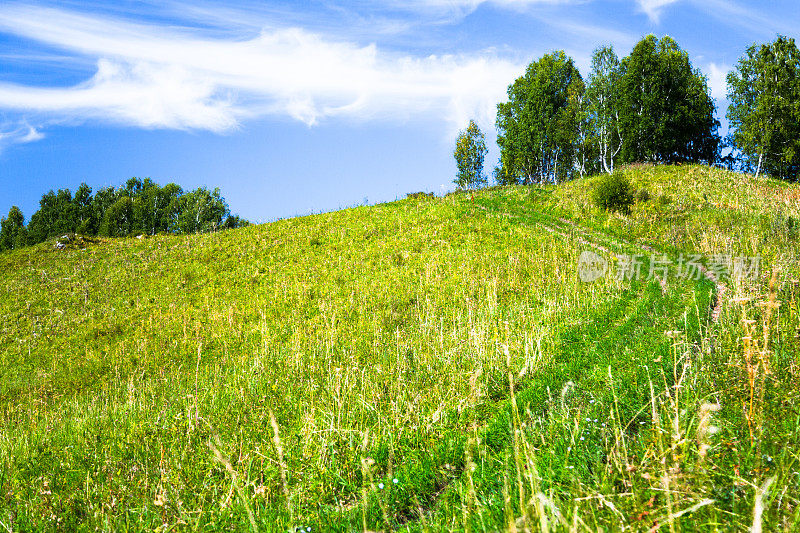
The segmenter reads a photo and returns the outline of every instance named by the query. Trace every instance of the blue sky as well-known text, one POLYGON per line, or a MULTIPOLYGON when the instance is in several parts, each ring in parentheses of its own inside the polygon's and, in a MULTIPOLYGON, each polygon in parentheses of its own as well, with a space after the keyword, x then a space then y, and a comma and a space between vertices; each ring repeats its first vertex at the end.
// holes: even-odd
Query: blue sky
POLYGON ((495 106, 529 62, 552 50, 565 49, 586 76, 592 49, 610 42, 624 56, 638 40, 648 33, 673 36, 707 77, 722 120, 726 109, 724 78, 750 43, 772 41, 777 34, 793 35, 800 26, 800 10, 794 1, 656 0, 388 0, 236 2, 126 1, 12 2, 0 3, 0 212, 18 204, 28 220, 46 190, 77 187, 83 180, 93 187, 119 185, 131 176, 150 177, 161 184, 173 181, 187 188, 220 186, 233 211, 255 222, 393 199, 414 191, 449 191, 455 170, 451 149, 457 132, 473 117, 486 132, 492 149, 487 157, 487 174, 495 164, 494 129, 495 106))

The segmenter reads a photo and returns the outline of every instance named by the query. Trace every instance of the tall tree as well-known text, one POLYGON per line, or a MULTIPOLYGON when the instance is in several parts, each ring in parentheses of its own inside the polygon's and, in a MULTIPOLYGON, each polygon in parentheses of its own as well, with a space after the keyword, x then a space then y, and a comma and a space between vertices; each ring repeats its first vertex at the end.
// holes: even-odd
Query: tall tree
POLYGON ((61 188, 57 193, 50 191, 41 197, 39 210, 32 215, 28 228, 30 240, 34 243, 41 242, 51 237, 62 234, 76 232, 76 207, 73 201, 71 190, 61 188))
POLYGON ((719 137, 716 133, 720 123, 715 119, 715 104, 710 96, 706 78, 699 70, 693 69, 686 52, 681 49, 673 39, 667 36, 660 39, 650 35, 641 40, 621 63, 620 92, 620 130, 623 138, 622 159, 626 162, 643 161, 666 162, 715 162, 718 155, 719 137))
POLYGON ((107 211, 117 200, 120 196, 117 191, 113 186, 100 188, 95 194, 91 203, 91 207, 93 226, 95 234, 102 234, 101 228, 107 211))
POLYGON ((131 177, 126 182, 124 187, 120 189, 121 193, 133 199, 140 195, 145 188, 152 185, 153 183, 148 177, 144 180, 138 177, 131 177))
POLYGON ((135 231, 134 223, 133 201, 128 195, 122 194, 105 211, 100 225, 99 232, 102 235, 112 237, 119 237, 129 235, 135 231))
POLYGON ((501 152, 500 168, 494 174, 501 183, 521 182, 526 184, 536 182, 557 182, 573 177, 576 168, 580 99, 584 90, 583 81, 572 59, 566 56, 562 50, 546 55, 528 66, 524 75, 508 87, 508 102, 498 104, 497 118, 498 142, 501 152))
POLYGON ((727 77, 730 104, 727 115, 733 132, 732 137, 735 145, 750 164, 756 168, 756 176, 763 170, 772 176, 797 180, 800 176, 800 52, 793 39, 779 35, 776 41, 767 44, 750 46, 735 68, 727 77))
POLYGON ((24 225, 24 217, 21 210, 16 206, 12 206, 7 217, 0 219, 0 251, 19 248, 25 245, 27 240, 26 229, 24 225))
POLYGON ((128 179, 124 187, 119 191, 121 195, 128 196, 131 200, 131 210, 130 233, 150 233, 144 228, 148 228, 152 223, 153 216, 152 207, 148 201, 149 197, 155 195, 159 186, 149 178, 142 179, 137 177, 133 177, 128 179))
POLYGON ((151 214, 148 225, 142 229, 151 234, 174 231, 176 226, 181 204, 180 199, 183 192, 182 188, 174 183, 169 183, 162 187, 157 187, 149 189, 145 199, 151 214))
POLYGON ((467 128, 459 133, 456 139, 454 154, 457 166, 458 172, 454 182, 460 189, 474 189, 486 183, 487 179, 484 173, 484 159, 487 152, 485 136, 476 123, 471 119, 467 128))
POLYGON ((619 88, 620 68, 620 62, 612 46, 604 46, 595 50, 593 54, 586 92, 586 103, 588 119, 593 132, 598 151, 598 159, 603 171, 610 173, 614 172, 615 162, 622 147, 622 136, 620 128, 620 92, 619 88))
POLYGON ((73 196, 73 200, 76 223, 76 227, 75 231, 80 234, 89 235, 95 234, 97 230, 97 220, 93 217, 92 200, 92 189, 85 183, 81 183, 73 196))
POLYGON ((180 210, 177 221, 177 229, 182 233, 189 233, 213 231, 221 227, 224 219, 229 213, 229 209, 218 188, 211 191, 203 187, 185 194, 181 197, 180 210))

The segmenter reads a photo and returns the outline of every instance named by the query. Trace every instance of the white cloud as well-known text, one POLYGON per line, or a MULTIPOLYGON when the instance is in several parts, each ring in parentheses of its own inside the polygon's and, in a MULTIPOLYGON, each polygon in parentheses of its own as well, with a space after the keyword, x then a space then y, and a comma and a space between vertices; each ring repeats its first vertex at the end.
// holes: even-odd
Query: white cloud
POLYGON ((23 123, 7 130, 0 129, 0 152, 2 152, 4 148, 12 144, 27 143, 37 141, 45 137, 43 134, 35 128, 27 124, 23 123))
POLYGON ((708 82, 712 97, 719 100, 723 100, 727 98, 727 75, 731 68, 725 65, 718 65, 715 63, 710 63, 707 70, 708 74, 708 82))
POLYGON ((663 8, 678 1, 679 0, 636 0, 640 8, 648 17, 652 22, 657 23, 659 22, 661 13, 663 8))
POLYGON ((442 17, 448 22, 458 21, 477 10, 481 5, 488 5, 498 8, 510 10, 523 11, 533 6, 576 4, 586 3, 593 0, 386 0, 385 4, 397 9, 442 17))
POLYGON ((532 5, 577 3, 582 0, 412 0, 402 2, 402 5, 413 8, 417 7, 428 7, 440 9, 464 9, 473 10, 482 4, 489 4, 504 8, 524 8, 532 5))
POLYGON ((23 143, 32 142, 40 140, 44 138, 44 134, 43 134, 32 126, 27 126, 27 131, 22 134, 19 141, 23 143))
POLYGON ((10 110, 36 112, 61 118, 97 119, 149 128, 193 128, 220 131, 234 127, 236 123, 230 106, 221 98, 213 95, 213 87, 205 80, 178 66, 147 63, 142 62, 128 63, 100 59, 97 63, 97 71, 90 80, 70 88, 39 88, 0 83, 0 107, 10 110))
POLYGON ((760 38, 769 39, 774 39, 776 34, 784 34, 791 35, 795 33, 800 21, 797 9, 792 5, 790 9, 783 11, 775 9, 767 9, 763 6, 755 5, 748 7, 742 6, 731 0, 690 0, 695 8, 715 18, 730 27, 740 27, 760 38))
POLYGON ((496 103, 504 98, 507 85, 524 71, 524 66, 492 55, 411 57, 383 51, 374 45, 362 46, 353 43, 333 40, 298 28, 269 29, 243 39, 212 39, 187 29, 137 24, 119 19, 79 14, 70 11, 11 5, 0 8, 0 30, 64 50, 82 61, 89 57, 96 62, 96 72, 86 81, 70 87, 35 87, 6 83, 0 84, 0 109, 60 120, 95 120, 148 128, 168 128, 225 131, 238 126, 243 120, 268 115, 289 116, 310 125, 328 117, 405 119, 413 117, 433 117, 448 122, 452 132, 473 116, 485 125, 493 122, 496 103))

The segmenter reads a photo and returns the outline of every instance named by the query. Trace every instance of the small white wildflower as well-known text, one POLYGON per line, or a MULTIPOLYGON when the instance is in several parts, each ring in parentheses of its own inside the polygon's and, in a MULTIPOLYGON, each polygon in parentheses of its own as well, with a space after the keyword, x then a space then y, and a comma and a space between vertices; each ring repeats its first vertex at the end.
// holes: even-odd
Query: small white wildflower
POLYGON ((396 478, 393 478, 392 482, 395 484, 398 484, 399 482, 400 481, 396 478))
POLYGON ((378 484, 378 487, 380 490, 384 489, 384 482, 383 484, 382 482, 378 484))
POLYGON ((598 422, 598 419, 594 419, 593 422, 596 423, 598 422))
POLYGON ((567 447, 567 450, 568 452, 571 451, 571 446, 567 447))
POLYGON ((592 421, 591 420, 591 419, 587 417, 585 420, 588 422, 592 421))
POLYGON ((586 437, 582 436, 580 438, 581 441, 585 440, 585 438, 586 437))
POLYGON ((567 468, 571 469, 574 469, 574 466, 571 465, 567 468))

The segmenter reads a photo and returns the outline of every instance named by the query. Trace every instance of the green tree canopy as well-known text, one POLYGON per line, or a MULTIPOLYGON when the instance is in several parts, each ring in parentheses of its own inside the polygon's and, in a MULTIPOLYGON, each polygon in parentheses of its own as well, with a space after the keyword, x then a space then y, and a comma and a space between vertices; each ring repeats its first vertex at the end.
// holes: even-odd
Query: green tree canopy
POLYGON ((225 218, 229 213, 229 209, 218 188, 211 191, 205 188, 199 188, 182 196, 177 223, 178 230, 183 233, 190 233, 211 231, 220 228, 225 218))
POLYGON ((756 167, 756 174, 760 173, 762 169, 772 176, 797 180, 800 176, 800 53, 793 39, 781 36, 773 43, 750 46, 735 68, 727 77, 730 104, 727 115, 730 122, 734 144, 750 164, 756 167))
POLYGON ((460 189, 473 189, 485 184, 487 180, 484 172, 484 159, 487 152, 485 136, 476 123, 471 119, 468 126, 457 135, 454 156, 456 161, 458 172, 454 182, 460 189))
POLYGON ((546 55, 528 66, 525 74, 508 87, 508 102, 498 104, 497 118, 498 142, 501 152, 500 168, 494 172, 499 183, 555 183, 572 177, 576 170, 580 103, 584 88, 582 78, 573 61, 562 50, 546 55))
POLYGON ((175 230, 180 207, 179 199, 183 191, 177 184, 171 183, 161 187, 149 178, 141 179, 132 177, 120 193, 132 199, 132 224, 136 231, 152 235, 175 230))
POLYGON ((77 218, 76 207, 74 203, 71 191, 67 189, 60 189, 57 193, 50 191, 43 196, 40 201, 40 208, 31 218, 28 228, 29 237, 32 242, 41 242, 51 237, 75 231, 77 218))
POLYGON ((693 69, 686 52, 681 49, 673 39, 667 36, 659 40, 651 34, 639 42, 628 57, 621 62, 619 119, 621 135, 623 139, 622 158, 624 162, 649 161, 670 163, 679 162, 715 162, 718 154, 719 138, 717 134, 719 123, 715 118, 715 104, 710 96, 706 78, 699 70, 693 69))
POLYGON ((163 187, 148 178, 130 178, 122 188, 107 187, 101 188, 92 196, 92 188, 83 182, 73 195, 69 189, 62 189, 57 192, 50 191, 42 196, 39 210, 33 215, 27 229, 21 213, 17 207, 12 208, 7 219, 3 219, 3 230, 0 234, 0 250, 42 242, 55 236, 72 233, 87 235, 121 236, 164 233, 187 233, 244 227, 250 223, 238 216, 232 216, 227 204, 217 188, 211 191, 203 187, 186 193, 176 183, 169 183, 163 187))
POLYGON ((22 247, 26 244, 27 238, 27 232, 24 223, 24 217, 22 211, 16 206, 12 206, 9 211, 8 216, 0 219, 0 251, 22 247))
POLYGON ((100 225, 99 233, 104 236, 115 237, 126 236, 134 232, 133 217, 133 201, 128 195, 120 195, 110 206, 105 212, 100 225))
POLYGON ((73 200, 76 218, 76 227, 75 232, 83 234, 91 234, 96 233, 97 229, 93 214, 92 203, 92 189, 86 183, 82 183, 76 191, 73 200))

